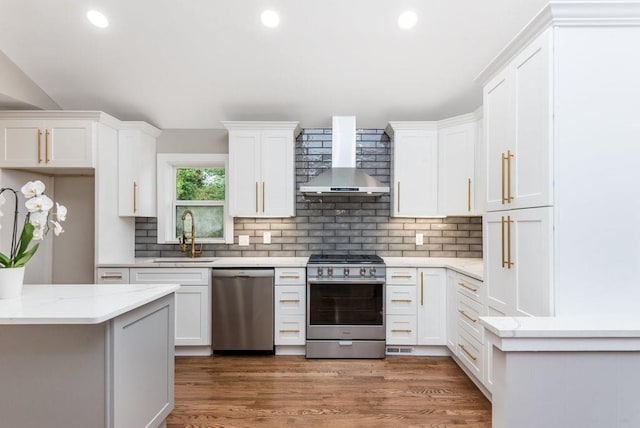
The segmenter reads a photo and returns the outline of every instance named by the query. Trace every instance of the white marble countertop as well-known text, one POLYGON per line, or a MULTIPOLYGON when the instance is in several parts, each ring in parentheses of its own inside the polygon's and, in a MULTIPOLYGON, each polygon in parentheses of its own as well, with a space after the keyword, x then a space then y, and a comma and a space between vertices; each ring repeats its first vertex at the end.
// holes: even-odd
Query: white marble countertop
POLYGON ((24 284, 22 298, 0 300, 0 325, 67 324, 98 324, 116 317, 122 314, 174 292, 179 289, 179 285, 66 285, 28 285, 24 284))
MULTIPOLYGON (((206 257, 190 259, 185 256, 184 258, 179 257, 165 258, 138 258, 130 263, 117 263, 101 264, 97 267, 109 268, 124 267, 204 267, 208 268, 225 267, 285 267, 289 268, 298 267, 306 267, 308 257, 206 257)), ((478 258, 439 258, 417 257, 383 257, 387 267, 436 267, 449 268, 479 280, 483 280, 483 260, 478 258)))

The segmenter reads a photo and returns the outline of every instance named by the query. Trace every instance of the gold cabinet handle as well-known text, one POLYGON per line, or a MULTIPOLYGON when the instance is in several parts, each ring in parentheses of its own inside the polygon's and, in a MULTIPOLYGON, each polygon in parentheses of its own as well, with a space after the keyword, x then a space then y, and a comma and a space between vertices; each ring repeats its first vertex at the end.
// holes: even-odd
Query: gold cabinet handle
POLYGON ((411 303, 412 301, 412 299, 392 299, 391 302, 394 303, 401 303, 399 302, 407 303, 411 303))
POLYGON ((511 203, 513 199, 512 195, 511 194, 511 161, 514 156, 510 151, 509 149, 507 152, 507 203, 511 203))
POLYGON ((510 217, 511 216, 507 216, 507 268, 510 269, 514 264, 511 260, 511 225, 513 222, 510 217))
POLYGON ((412 278, 412 275, 392 275, 391 278, 394 279, 408 279, 412 278))
POLYGON ((255 211, 257 214, 259 210, 258 207, 258 183, 256 180, 255 185, 255 211))
POLYGON ((266 185, 264 181, 262 183, 262 211, 264 214, 265 210, 265 203, 266 195, 265 191, 266 185))
POLYGON ((478 358, 474 356, 463 346, 465 345, 459 344, 460 349, 468 356, 474 361, 478 360, 476 359, 478 358))
POLYGON ((399 212, 401 211, 400 204, 400 183, 398 180, 397 187, 397 212, 399 212))
POLYGON ((282 279, 298 279, 301 277, 298 275, 280 275, 279 278, 282 279))
POLYGON ((37 139, 37 160, 39 165, 42 161, 41 154, 41 140, 42 132, 39 128, 38 130, 37 139))
POLYGON ((474 323, 477 323, 478 320, 474 318, 469 315, 463 310, 459 309, 459 313, 474 323))
POLYGON ((501 252, 502 268, 506 267, 505 252, 505 247, 504 243, 505 239, 505 217, 501 215, 501 252))
POLYGON ((421 306, 424 306, 424 272, 420 272, 421 276, 421 283, 420 298, 420 302, 421 306))
POLYGON ((280 333, 298 333, 301 331, 298 329, 279 329, 280 333))
POLYGON ((506 200, 505 193, 505 163, 506 157, 504 153, 501 153, 501 202, 504 206, 506 200))
POLYGON ((99 277, 102 279, 123 279, 123 275, 121 274, 104 274, 99 277))
POLYGON ((467 285, 461 282, 458 282, 458 285, 473 292, 477 292, 478 290, 478 289, 467 285))
POLYGON ((45 163, 49 163, 50 159, 49 158, 49 152, 48 148, 49 144, 48 143, 50 133, 49 129, 45 130, 45 163))
POLYGON ((300 301, 300 299, 280 299, 279 301, 282 303, 299 303, 300 301))
POLYGON ((133 185, 133 212, 136 213, 137 211, 137 190, 138 186, 136 182, 134 180, 133 185))
POLYGON ((392 333, 411 333, 412 331, 413 330, 407 329, 391 329, 392 333))
POLYGON ((468 204, 468 211, 471 212, 471 192, 472 182, 471 178, 468 178, 468 196, 467 200, 468 204))

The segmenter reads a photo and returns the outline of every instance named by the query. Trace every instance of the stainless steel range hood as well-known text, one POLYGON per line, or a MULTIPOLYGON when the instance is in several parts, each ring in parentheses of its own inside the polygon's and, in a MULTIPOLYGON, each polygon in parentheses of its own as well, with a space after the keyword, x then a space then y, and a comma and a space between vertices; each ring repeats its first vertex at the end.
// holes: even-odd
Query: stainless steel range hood
POLYGON ((355 116, 332 116, 332 166, 329 170, 325 171, 305 184, 300 186, 300 191, 307 196, 320 196, 324 195, 339 196, 378 196, 389 193, 389 187, 384 185, 374 178, 362 171, 356 168, 356 135, 355 116))

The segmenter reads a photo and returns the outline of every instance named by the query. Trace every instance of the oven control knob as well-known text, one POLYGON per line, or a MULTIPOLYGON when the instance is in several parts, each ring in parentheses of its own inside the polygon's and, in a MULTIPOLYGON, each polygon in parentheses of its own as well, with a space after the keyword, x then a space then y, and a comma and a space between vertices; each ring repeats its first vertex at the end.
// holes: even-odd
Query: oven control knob
POLYGON ((361 269, 360 267, 360 276, 363 277, 366 275, 366 268, 362 267, 361 269))
POLYGON ((334 276, 333 275, 333 269, 332 267, 328 267, 327 270, 327 275, 330 277, 334 276))
POLYGON ((322 276, 324 272, 322 272, 322 268, 320 266, 318 269, 318 276, 322 276))
POLYGON ((376 269, 375 267, 371 267, 369 272, 371 277, 375 277, 376 275, 376 269))
POLYGON ((350 271, 351 270, 347 267, 345 267, 344 270, 344 276, 345 278, 349 277, 350 271))

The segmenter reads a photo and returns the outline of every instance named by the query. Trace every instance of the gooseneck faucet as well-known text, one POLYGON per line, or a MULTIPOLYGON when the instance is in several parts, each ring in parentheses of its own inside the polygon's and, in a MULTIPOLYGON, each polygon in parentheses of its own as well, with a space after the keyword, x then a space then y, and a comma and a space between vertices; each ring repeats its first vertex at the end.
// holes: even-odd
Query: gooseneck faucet
POLYGON ((181 242, 179 244, 181 251, 184 252, 190 247, 189 257, 194 258, 198 256, 202 253, 202 244, 200 244, 200 249, 196 251, 196 233, 194 216, 192 210, 185 210, 182 215, 182 229, 183 229, 181 242), (191 216, 191 229, 190 236, 187 236, 185 229, 185 221, 187 216, 191 216), (187 239, 190 239, 191 241, 190 245, 187 244, 187 239))

